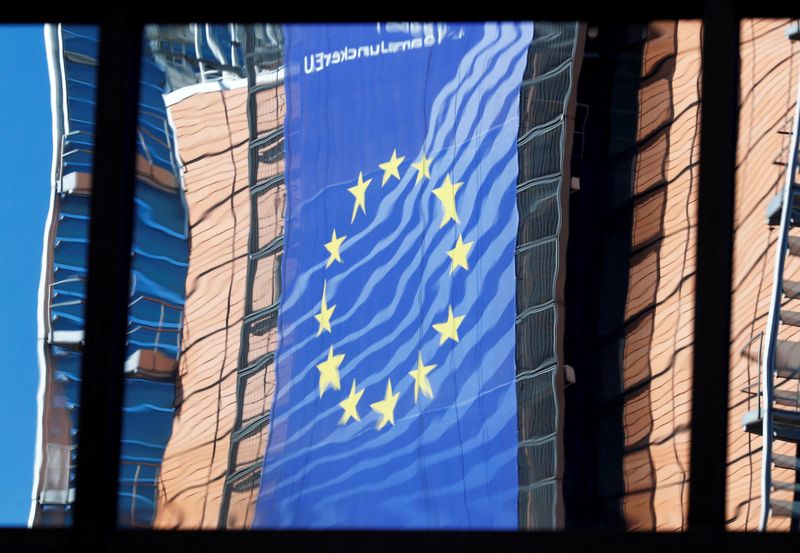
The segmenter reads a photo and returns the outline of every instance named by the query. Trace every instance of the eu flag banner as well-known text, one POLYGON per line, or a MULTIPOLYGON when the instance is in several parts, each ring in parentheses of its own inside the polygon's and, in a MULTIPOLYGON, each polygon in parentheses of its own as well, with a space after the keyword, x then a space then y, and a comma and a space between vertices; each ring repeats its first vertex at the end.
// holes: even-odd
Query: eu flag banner
POLYGON ((518 220, 515 197, 520 85, 533 32, 531 23, 473 24, 290 25, 286 27, 286 225, 275 400, 254 525, 263 528, 517 528, 517 427, 515 377, 515 245, 518 220))

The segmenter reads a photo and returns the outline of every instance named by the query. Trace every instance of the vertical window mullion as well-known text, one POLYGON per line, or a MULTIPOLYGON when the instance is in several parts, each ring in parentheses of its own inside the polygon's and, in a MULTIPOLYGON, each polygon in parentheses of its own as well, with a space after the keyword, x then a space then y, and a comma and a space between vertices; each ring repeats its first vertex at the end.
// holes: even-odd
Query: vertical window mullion
POLYGON ((96 117, 96 144, 92 185, 84 355, 83 359, 76 476, 75 525, 78 529, 109 532, 115 528, 117 519, 117 500, 123 391, 123 368, 125 359, 133 210, 135 156, 141 56, 142 25, 123 3, 118 11, 103 21, 101 26, 96 117))
POLYGON ((730 323, 736 144, 738 118, 739 58, 739 25, 734 4, 721 0, 707 0, 704 4, 702 68, 700 177, 698 195, 697 267, 692 399, 691 461, 689 499, 689 529, 694 530, 725 531, 725 504, 730 323))

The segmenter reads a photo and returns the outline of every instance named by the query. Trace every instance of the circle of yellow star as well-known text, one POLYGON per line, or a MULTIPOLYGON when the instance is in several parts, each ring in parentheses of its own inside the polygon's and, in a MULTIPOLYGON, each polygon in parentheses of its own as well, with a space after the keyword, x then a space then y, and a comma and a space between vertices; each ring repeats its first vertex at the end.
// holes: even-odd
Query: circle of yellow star
POLYGON ((317 321, 318 321, 319 325, 317 333, 317 337, 321 334, 323 330, 327 330, 330 334, 332 332, 330 320, 336 306, 337 305, 327 306, 326 293, 326 286, 327 282, 325 281, 324 283, 322 299, 321 300, 320 313, 314 316, 317 321))
POLYGON ((424 177, 430 178, 430 165, 433 159, 427 158, 423 153, 421 159, 418 163, 412 163, 412 167, 417 170, 415 185, 419 183, 424 177))
POLYGON ((448 318, 445 322, 432 325, 435 330, 440 333, 440 340, 439 345, 444 344, 447 339, 451 339, 458 343, 459 339, 457 331, 465 316, 454 316, 452 306, 448 306, 448 318))
POLYGON ((382 416, 376 427, 376 430, 380 430, 388 423, 394 424, 394 410, 399 397, 399 392, 393 394, 391 383, 391 379, 388 378, 385 396, 383 400, 371 404, 370 407, 382 416))
POLYGON ((364 181, 362 172, 359 172, 358 181, 357 185, 347 189, 350 193, 354 195, 355 199, 351 220, 351 224, 354 220, 359 206, 366 216, 365 201, 365 195, 367 188, 371 182, 372 178, 364 181))
POLYGON ((397 157, 395 148, 393 152, 390 160, 386 162, 379 164, 379 168, 384 171, 381 184, 382 187, 388 182, 389 178, 393 176, 399 180, 400 180, 399 165, 404 161, 405 157, 397 157))
POLYGON ((433 190, 433 194, 440 200, 444 212, 440 227, 441 229, 449 220, 453 220, 460 225, 460 221, 456 209, 455 196, 457 191, 463 186, 463 182, 452 183, 448 173, 442 186, 433 190))
POLYGON ((322 397, 324 392, 330 387, 337 391, 340 390, 340 385, 339 368, 345 356, 344 354, 334 355, 334 351, 331 345, 326 360, 315 366, 320 370, 319 386, 319 396, 322 397))
POLYGON ((459 234, 455 247, 447 252, 447 255, 452 259, 450 270, 450 274, 453 274, 454 270, 459 266, 467 270, 469 269, 467 258, 467 255, 471 248, 474 242, 463 243, 463 235, 459 234))
POLYGON ((326 263, 326 269, 335 261, 338 261, 339 263, 343 263, 340 254, 340 248, 343 242, 348 237, 346 236, 337 237, 335 229, 334 229, 332 234, 331 241, 323 245, 329 253, 329 257, 326 263))
POLYGON ((417 404, 419 391, 422 391, 423 394, 431 400, 433 397, 433 392, 427 376, 437 365, 424 365, 421 354, 419 351, 417 368, 407 373, 415 380, 414 395, 414 400, 417 404))
POLYGON ((344 425, 352 418, 359 422, 361 420, 356 408, 359 401, 364 393, 364 389, 357 391, 356 379, 353 379, 351 389, 349 396, 338 404, 344 411, 341 418, 340 417, 339 425, 344 425))

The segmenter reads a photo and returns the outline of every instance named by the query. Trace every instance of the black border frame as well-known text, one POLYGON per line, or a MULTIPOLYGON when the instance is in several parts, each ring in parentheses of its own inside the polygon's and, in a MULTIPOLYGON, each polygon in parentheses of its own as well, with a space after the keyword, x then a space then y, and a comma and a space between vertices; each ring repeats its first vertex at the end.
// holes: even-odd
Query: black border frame
MULTIPOLYGON (((165 4, 151 0, 107 4, 101 8, 64 2, 28 3, 15 15, 3 14, 3 20, 17 23, 53 21, 101 23, 96 148, 94 182, 117 184, 97 187, 92 195, 85 353, 81 393, 80 435, 74 526, 62 529, 0 528, 0 550, 48 551, 91 546, 113 551, 195 551, 199 549, 250 551, 298 549, 302 551, 455 550, 463 552, 588 549, 595 551, 638 551, 652 547, 747 551, 781 547, 797 550, 800 543, 792 534, 754 534, 725 532, 725 499, 733 214, 739 87, 739 17, 788 17, 783 3, 772 0, 737 2, 724 0, 643 2, 624 7, 602 2, 541 3, 524 10, 492 5, 479 18, 601 21, 608 20, 646 21, 656 19, 703 18, 703 99, 714 98, 714 102, 702 102, 700 180, 698 203, 697 292, 692 403, 691 479, 689 507, 689 531, 677 534, 601 532, 485 532, 217 531, 180 531, 120 530, 116 528, 116 493, 122 397, 122 372, 107 369, 123 366, 127 300, 131 234, 134 183, 133 178, 142 28, 145 22, 226 21, 224 5, 206 0, 165 4)), ((237 4, 235 16, 237 20, 286 19, 265 3, 237 4)), ((416 2, 402 6, 402 11, 429 19, 464 19, 463 15, 416 2)), ((320 20, 341 20, 341 5, 332 3, 311 14, 320 20)), ((359 14, 354 19, 398 18, 397 13, 359 14)))

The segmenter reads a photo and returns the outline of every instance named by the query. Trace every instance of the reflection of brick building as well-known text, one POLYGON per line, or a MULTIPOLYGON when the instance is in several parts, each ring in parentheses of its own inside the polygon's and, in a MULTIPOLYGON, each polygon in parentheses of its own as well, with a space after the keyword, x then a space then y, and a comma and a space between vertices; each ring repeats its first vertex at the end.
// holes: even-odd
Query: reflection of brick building
POLYGON ((627 527, 634 529, 677 529, 685 527, 688 493, 694 293, 695 228, 699 154, 700 22, 666 22, 650 24, 644 47, 639 93, 639 111, 635 139, 638 151, 633 167, 631 248, 628 293, 625 309, 625 335, 622 383, 624 440, 623 469, 625 488, 623 511, 627 527))
MULTIPOLYGON (((190 257, 182 354, 179 366, 180 394, 177 399, 173 434, 166 452, 161 478, 163 486, 156 527, 247 527, 251 519, 269 423, 268 413, 274 386, 273 353, 276 346, 277 301, 280 290, 280 257, 283 222, 282 139, 270 145, 278 152, 269 152, 270 136, 280 132, 277 109, 262 116, 252 134, 248 118, 249 87, 194 93, 169 106, 180 148, 192 248, 190 257), (259 170, 254 176, 249 172, 251 152, 259 170)), ((282 98, 282 85, 274 84, 255 94, 264 106, 263 95, 282 98)))
POLYGON ((167 98, 181 157, 191 245, 190 266, 187 278, 187 298, 173 433, 165 454, 156 528, 245 528, 251 524, 266 444, 274 382, 273 359, 276 341, 284 208, 282 120, 285 115, 282 76, 271 40, 276 36, 272 27, 248 26, 240 29, 244 78, 230 77, 216 83, 205 83, 179 89, 167 98))
MULTIPOLYGON (((785 36, 789 20, 743 20, 741 24, 740 111, 736 178, 734 256, 732 295, 728 439, 728 486, 727 513, 732 530, 758 530, 761 496, 761 436, 742 431, 744 413, 758 408, 759 361, 766 346, 764 335, 772 290, 778 226, 766 224, 767 206, 783 187, 791 142, 792 121, 798 92, 797 84, 800 73, 799 45, 785 36)), ((778 408, 797 412, 798 379, 787 379, 777 390, 785 395, 778 408)), ((771 516, 767 528, 777 530, 796 529, 800 510, 796 508, 795 520, 784 516, 771 516)), ((776 468, 771 471, 773 479, 791 486, 800 481, 800 471, 776 468)), ((795 255, 787 255, 784 277, 788 281, 800 281, 800 266, 795 255)), ((798 327, 790 323, 779 326, 778 339, 793 342, 800 341, 798 327)), ((774 452, 797 459, 797 444, 776 440, 774 452)), ((797 493, 785 488, 773 490, 771 498, 788 502, 800 500, 797 493)), ((800 311, 797 299, 783 301, 783 309, 792 312, 800 311)), ((797 235, 797 229, 792 229, 789 235, 797 235)))
POLYGON ((215 525, 220 500, 235 412, 235 392, 247 269, 247 249, 250 220, 249 200, 247 190, 247 144, 246 91, 240 89, 226 92, 197 93, 169 107, 180 149, 191 242, 182 346, 178 370, 179 393, 177 397, 173 433, 166 451, 161 476, 162 496, 155 525, 170 527, 179 522, 190 527, 200 527, 207 511, 215 525), (181 481, 181 489, 175 490, 175 480, 181 481))
POLYGON ((596 38, 588 40, 578 93, 577 127, 583 129, 572 156, 581 187, 571 195, 570 259, 567 271, 567 362, 575 365, 577 384, 566 391, 567 473, 565 477, 568 527, 647 529, 685 529, 688 498, 690 400, 693 319, 694 227, 699 144, 700 22, 658 22, 646 26, 624 25, 600 28, 596 38))
MULTIPOLYGON (((699 150, 700 60, 701 22, 685 21, 601 27, 595 38, 588 40, 579 86, 574 163, 581 190, 571 195, 567 305, 566 362, 574 365, 578 384, 566 390, 566 454, 565 497, 568 527, 680 530, 687 528, 692 355, 694 324, 694 287, 699 150)), ((782 187, 788 154, 798 71, 796 45, 784 36, 788 21, 741 21, 741 80, 732 309, 727 511, 731 530, 757 530, 760 505, 761 437, 742 430, 743 416, 758 405, 759 361, 771 292, 777 230, 764 222, 768 204, 782 187)), ((771 474, 786 485, 772 496, 790 503, 799 472, 776 468, 771 474)), ((769 518, 768 529, 788 530, 791 520, 785 510, 769 518)), ((796 457, 796 445, 777 441, 776 453, 796 457)), ((787 261, 786 280, 800 281, 795 260, 787 261)), ((796 326, 782 325, 779 339, 795 340, 796 326)))

